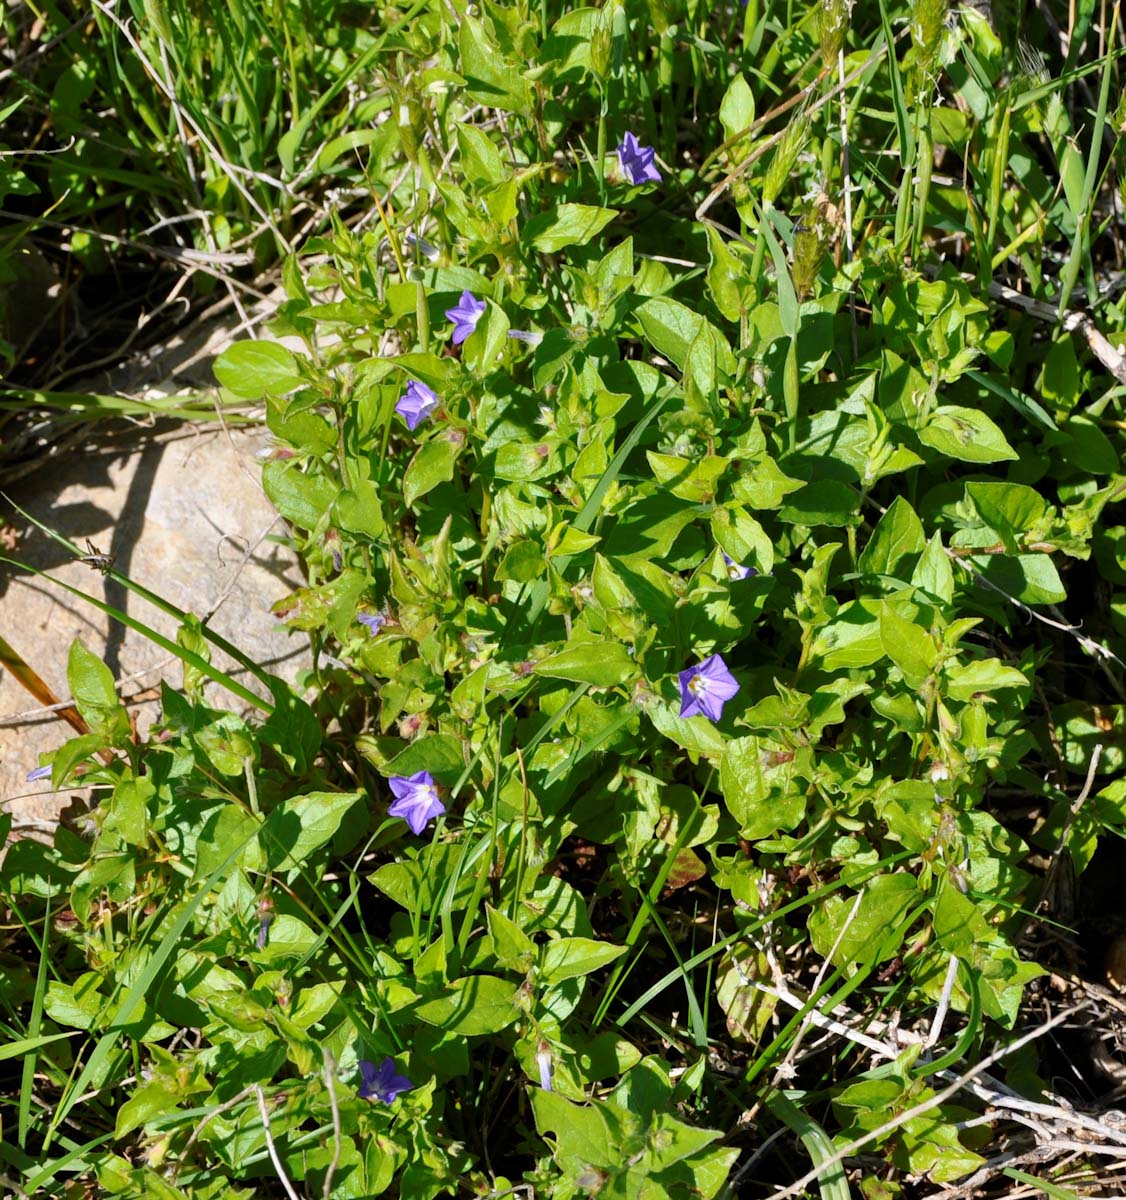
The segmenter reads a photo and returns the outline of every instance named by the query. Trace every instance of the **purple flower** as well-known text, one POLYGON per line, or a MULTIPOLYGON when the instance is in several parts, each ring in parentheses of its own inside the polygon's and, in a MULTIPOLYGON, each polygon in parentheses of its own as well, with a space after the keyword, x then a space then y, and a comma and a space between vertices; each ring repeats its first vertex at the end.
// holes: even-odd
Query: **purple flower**
POLYGON ((389 816, 402 816, 414 834, 420 835, 429 821, 443 814, 446 810, 438 796, 434 780, 428 771, 420 771, 408 777, 391 777, 388 784, 397 798, 388 809, 389 816))
POLYGON ((422 238, 412 233, 407 233, 405 240, 408 246, 412 248, 417 248, 421 254, 431 262, 435 261, 439 258, 439 253, 438 249, 422 238))
POLYGON ((547 1047, 541 1044, 540 1050, 536 1053, 535 1058, 539 1072, 541 1088, 546 1091, 553 1091, 552 1082, 553 1070, 552 1057, 547 1047))
POLYGON ((661 182, 662 176, 654 164, 655 152, 653 148, 640 146, 634 133, 626 132, 623 141, 617 148, 621 168, 632 184, 637 185, 647 182, 661 182))
POLYGON ((752 576, 758 575, 759 572, 754 568, 745 566, 734 561, 723 551, 723 559, 727 569, 728 578, 733 581, 742 580, 752 576))
POLYGON ((702 715, 714 721, 721 719, 724 704, 738 693, 740 686, 727 668, 721 656, 712 655, 698 664, 679 673, 679 682, 681 693, 681 718, 702 715))
POLYGON ((518 340, 532 346, 537 346, 543 341, 543 334, 537 331, 509 330, 508 337, 518 340))
POLYGON ((367 627, 372 635, 377 634, 387 622, 387 616, 383 613, 359 613, 357 616, 357 621, 367 627))
POLYGON ((402 1093, 413 1089, 415 1085, 406 1077, 398 1073, 393 1059, 387 1056, 378 1067, 370 1061, 362 1060, 358 1063, 362 1079, 358 1094, 360 1098, 380 1101, 381 1103, 390 1104, 402 1093))
POLYGON ((447 311, 443 314, 455 325, 451 343, 458 345, 465 341, 475 329, 487 306, 485 301, 479 301, 467 290, 462 292, 458 305, 447 311))
POLYGON ((26 782, 35 782, 51 776, 52 768, 51 763, 38 767, 29 772, 26 778, 26 782))
POLYGON ((412 380, 407 385, 406 391, 396 404, 395 411, 402 416, 409 430, 413 431, 421 421, 428 417, 439 404, 439 397, 425 384, 412 380))

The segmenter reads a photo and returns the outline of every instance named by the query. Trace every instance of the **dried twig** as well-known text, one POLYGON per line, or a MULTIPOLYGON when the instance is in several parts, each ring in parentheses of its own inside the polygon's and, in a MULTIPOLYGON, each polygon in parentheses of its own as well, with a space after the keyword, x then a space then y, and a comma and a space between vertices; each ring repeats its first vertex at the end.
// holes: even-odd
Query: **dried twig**
POLYGON ((268 1153, 289 1200, 300 1200, 285 1172, 272 1137, 269 1114, 267 1109, 263 1090, 260 1085, 254 1085, 259 1110, 263 1124, 264 1132, 268 1153))
POLYGON ((1076 331, 1082 334, 1095 357, 1102 363, 1118 382, 1126 385, 1126 358, 1101 332, 1087 314, 1072 310, 1061 318, 1055 306, 1029 297, 997 281, 993 281, 989 286, 989 294, 993 298, 1025 312, 1037 320, 1056 325, 1069 332, 1076 331))
MULTIPOLYGON (((898 1114, 893 1118, 824 1159, 814 1168, 792 1184, 771 1194, 768 1200, 783 1200, 799 1194, 810 1184, 823 1177, 828 1170, 854 1155, 862 1148, 881 1139, 909 1122, 943 1104, 959 1091, 984 1074, 995 1064, 1046 1033, 1089 1005, 1085 1002, 1063 1012, 985 1058, 928 1099, 898 1114)), ((1105 1135, 1110 1130, 1100 1124, 1100 1131, 1105 1135)), ((1090 1146, 1089 1152, 1097 1152, 1096 1147, 1090 1146)), ((1120 1151, 1126 1155, 1126 1147, 1120 1151)), ((1126 1141, 1126 1133, 1121 1140, 1126 1141)))
POLYGON ((959 961, 956 956, 951 956, 939 1003, 925 1044, 928 1050, 932 1048, 938 1043, 949 1007, 951 997, 956 980, 959 961))
POLYGON ((190 1150, 212 1120, 223 1113, 230 1110, 249 1097, 254 1090, 254 1085, 249 1085, 228 1100, 218 1105, 207 1113, 194 1129, 178 1159, 173 1170, 171 1182, 175 1185, 177 1178, 190 1150))
POLYGON ((1095 745, 1092 753, 1084 785, 1072 806, 1051 856, 1045 877, 1040 899, 1036 911, 1039 912, 1051 894, 1063 854, 1066 849, 1068 836, 1081 809, 1090 795, 1103 749, 1102 743, 1095 745))
POLYGON ((333 1178, 340 1162, 342 1150, 342 1132, 339 1108, 335 1092, 335 1062, 331 1053, 326 1050, 324 1055, 323 1076, 328 1093, 332 1117, 334 1141, 333 1155, 326 1172, 323 1188, 323 1200, 331 1200, 333 1178))

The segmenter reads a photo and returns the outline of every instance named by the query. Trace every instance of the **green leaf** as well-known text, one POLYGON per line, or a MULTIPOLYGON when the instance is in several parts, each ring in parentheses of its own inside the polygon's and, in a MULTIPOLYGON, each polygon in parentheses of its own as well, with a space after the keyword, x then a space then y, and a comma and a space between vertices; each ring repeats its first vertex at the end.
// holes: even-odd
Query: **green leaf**
POLYGON ((1034 554, 975 556, 967 560, 969 565, 1003 594, 1027 604, 1059 604, 1067 597, 1054 562, 1047 553, 1034 554))
POLYGON ((901 496, 897 496, 881 518, 858 561, 858 569, 864 574, 890 577, 907 582, 926 543, 922 523, 908 501, 901 496))
POLYGON ((919 559, 911 578, 911 584, 927 593, 934 598, 948 603, 953 600, 954 588, 954 579, 951 565, 942 543, 941 535, 935 532, 919 559))
POLYGON ((109 808, 112 815, 113 826, 128 845, 143 846, 147 838, 148 814, 148 803, 156 793, 156 789, 148 775, 135 778, 126 778, 120 781, 114 789, 109 808))
POLYGON ((170 1114, 176 1107, 179 1095, 168 1082, 155 1080, 139 1088, 117 1111, 114 1134, 115 1139, 123 1138, 153 1118, 165 1114, 170 1114))
POLYGON ((616 1168, 620 1165, 623 1133, 620 1119, 609 1105, 596 1103, 579 1105, 555 1093, 536 1088, 531 1097, 537 1131, 543 1136, 553 1132, 557 1140, 553 1155, 561 1169, 577 1175, 587 1167, 616 1168))
POLYGON ((303 473, 293 461, 278 460, 265 463, 263 470, 263 486, 268 497, 281 515, 298 527, 308 530, 315 529, 337 496, 340 487, 324 475, 303 473))
POLYGON ((546 566, 542 548, 537 542, 525 539, 516 542, 509 547, 497 569, 496 576, 498 580, 511 580, 521 583, 531 583, 543 577, 546 566))
POLYGON ((267 398, 267 426, 274 435, 303 454, 320 455, 333 451, 337 443, 337 436, 334 427, 321 415, 307 408, 293 406, 292 411, 289 402, 271 397, 267 398))
POLYGON ((1119 469, 1120 457, 1107 435, 1087 416, 1077 414, 1070 417, 1062 428, 1062 452, 1065 459, 1076 468, 1091 475, 1110 475, 1119 469))
POLYGON ((460 16, 459 45, 462 75, 466 78, 468 95, 476 102, 493 108, 527 115, 532 110, 533 100, 531 85, 503 56, 482 25, 475 17, 465 14, 460 16))
POLYGON ((808 923, 809 934, 816 950, 824 956, 832 955, 832 961, 839 966, 863 965, 869 967, 891 958, 898 952, 902 936, 899 926, 919 896, 915 878, 909 874, 880 875, 863 888, 862 899, 833 895, 811 913, 808 923))
MULTIPOLYGON (((262 844, 267 847, 271 867, 276 870, 290 870, 302 866, 313 853, 332 839, 351 810, 363 805, 366 793, 357 791, 349 793, 313 792, 288 799, 271 813, 263 829, 262 844)), ((358 822, 352 833, 357 837, 363 826, 358 822)), ((350 835, 349 842, 356 838, 350 835)))
POLYGON ((739 321, 751 303, 747 273, 740 262, 715 228, 710 223, 706 227, 710 258, 707 279, 708 290, 717 307, 724 317, 733 322, 739 321))
POLYGON ((214 363, 214 372, 221 385, 236 395, 246 399, 257 400, 266 395, 283 395, 295 389, 304 382, 295 356, 283 346, 269 341, 257 340, 239 342, 227 348, 214 363))
POLYGON ((58 1024, 88 1030, 95 1028, 106 1001, 98 989, 102 978, 92 971, 79 976, 72 985, 52 980, 46 987, 44 1009, 49 1017, 58 1024))
POLYGON ((572 937, 550 941, 544 950, 540 970, 540 979, 553 985, 564 980, 584 976, 597 970, 618 958, 626 952, 627 947, 614 945, 583 937, 572 937))
POLYGON ((275 677, 271 683, 271 692, 274 703, 273 711, 258 731, 260 740, 277 751, 296 774, 301 775, 308 771, 322 744, 322 727, 311 706, 298 696, 288 684, 275 677))
POLYGON ((487 905, 486 911, 489 934, 493 947, 493 951, 500 965, 512 970, 527 973, 537 957, 537 947, 530 937, 514 922, 497 909, 487 905))
POLYGON ((966 483, 966 492, 986 524, 1000 536, 1010 554, 1018 553, 1025 538, 1045 517, 1047 510, 1046 502, 1033 488, 1016 483, 979 481, 966 483))
POLYGON ((411 775, 423 770, 429 771, 439 783, 453 784, 464 770, 466 761, 461 740, 450 734, 439 733, 425 736, 415 741, 400 753, 377 768, 387 777, 411 775))
POLYGON ((901 617, 886 601, 880 608, 880 633, 883 649, 901 671, 908 686, 914 688, 920 687, 931 673, 937 661, 937 648, 928 633, 919 626, 901 617))
POLYGON ((728 140, 747 130, 754 121, 755 113, 755 106, 753 93, 742 74, 736 74, 728 86, 720 105, 719 116, 728 140))
POLYGON ((471 124, 459 123, 456 129, 460 160, 463 173, 470 183, 480 187, 498 183, 507 175, 497 148, 482 130, 471 124))
POLYGON ((871 666, 886 656, 880 634, 878 602, 863 598, 847 604, 840 609, 835 619, 819 627, 810 652, 823 660, 824 669, 830 671, 871 666))
POLYGON ((374 539, 380 537, 386 528, 380 504, 378 490, 372 480, 358 479, 352 488, 340 492, 335 501, 333 509, 335 524, 344 531, 374 539))
POLYGON ((487 975, 472 975, 458 980, 439 998, 420 1003, 414 1010, 413 1015, 448 1032, 470 1036, 496 1033, 510 1025, 520 1016, 522 1011, 517 1004, 517 987, 511 983, 496 977, 487 975))
POLYGON ((615 209, 571 203, 562 203, 552 213, 540 214, 530 220, 523 229, 523 240, 530 243, 541 252, 554 253, 570 245, 585 245, 600 233, 619 213, 615 209))
POLYGON ((657 297, 646 301, 635 312, 646 337, 656 350, 670 360, 685 374, 692 373, 696 384, 705 394, 715 386, 716 369, 728 374, 734 373, 735 361, 729 345, 723 335, 702 316, 680 303, 665 297, 657 297))
POLYGON ((765 738, 750 736, 727 742, 720 765, 720 786, 727 808, 735 818, 744 837, 753 840, 771 836, 780 829, 790 830, 796 827, 804 815, 806 802, 806 784, 795 776, 796 756, 778 744, 765 738))
POLYGON ((624 645, 619 642, 604 640, 595 642, 577 642, 537 663, 534 669, 535 674, 605 687, 622 683, 638 674, 638 668, 624 645))
POLYGON ((728 466, 728 458, 712 455, 704 455, 697 459, 689 459, 647 450, 647 458, 656 480, 674 495, 691 503, 708 503, 715 499, 719 480, 728 466))
POLYGON ((720 757, 728 741, 711 721, 703 716, 680 718, 672 706, 664 704, 654 704, 645 711, 657 730, 674 743, 691 754, 709 757, 720 757))
POLYGON ((928 423, 919 433, 920 440, 926 445, 950 457, 969 462, 986 463, 1017 459, 1017 455, 998 426, 984 413, 960 406, 939 406, 932 414, 928 423))
POLYGON ((772 458, 766 457, 757 462, 751 470, 742 474, 732 486, 735 497, 755 510, 774 510, 781 506, 785 497, 803 487, 803 483, 784 474, 772 458))
POLYGON ((857 493, 847 484, 837 479, 821 479, 803 486, 792 494, 779 511, 779 518, 784 522, 804 525, 845 526, 859 522, 857 493))
POLYGON ((479 374, 488 374, 496 365, 506 344, 510 326, 504 310, 491 299, 486 298, 486 310, 474 331, 465 342, 462 349, 463 361, 470 371, 479 374))
POLYGON ((947 697, 960 701, 971 700, 978 692, 987 696, 994 691, 1014 687, 1028 686, 1029 681, 1025 675, 1014 668, 1006 666, 998 658, 988 658, 964 664, 949 665, 945 671, 947 682, 944 690, 947 697))
POLYGON ((102 709, 115 708, 120 704, 112 673, 104 662, 85 647, 81 640, 76 638, 70 648, 67 672, 68 687, 84 717, 87 709, 102 709))
POLYGON ((441 484, 449 482, 453 478, 454 468, 461 451, 461 444, 445 436, 440 436, 421 446, 412 458, 404 474, 403 489, 404 501, 412 507, 417 500, 441 484))

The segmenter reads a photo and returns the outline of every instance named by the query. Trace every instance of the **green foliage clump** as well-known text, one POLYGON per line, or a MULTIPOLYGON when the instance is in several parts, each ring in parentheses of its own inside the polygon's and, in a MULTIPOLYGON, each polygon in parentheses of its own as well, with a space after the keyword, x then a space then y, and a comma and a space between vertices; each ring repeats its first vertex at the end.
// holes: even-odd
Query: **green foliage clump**
MULTIPOLYGON (((1092 557, 1118 564, 1119 427, 1100 371, 1070 334, 997 309, 988 288, 1000 264, 1019 261, 1041 305, 1065 302, 1094 258, 1096 179, 1064 161, 1077 151, 1055 86, 1017 77, 998 37, 977 12, 916 0, 903 39, 885 6, 813 6, 787 27, 772 5, 712 10, 665 0, 548 12, 519 5, 417 5, 376 55, 387 103, 319 147, 318 169, 344 181, 358 153, 373 207, 359 222, 340 216, 286 259, 273 338, 236 343, 214 365, 225 398, 263 404, 271 442, 262 484, 288 526, 307 575, 277 615, 314 649, 304 697, 270 677, 259 723, 209 705, 210 631, 184 623, 185 688, 165 688, 162 724, 138 741, 102 664, 76 644, 69 682, 90 732, 63 745, 50 763, 54 785, 93 784, 100 800, 81 831, 11 848, 0 875, 41 965, 0 964, 26 1064, 48 1076, 57 1107, 47 1122, 31 1111, 26 1072, 4 1160, 28 1187, 81 1171, 109 1195, 245 1196, 290 1183, 307 1195, 705 1197, 736 1194, 735 1162, 764 1128, 788 1127, 810 1157, 824 1195, 847 1196, 856 1142, 881 1158, 864 1191, 965 1179, 990 1152, 981 1093, 942 1090, 999 1039, 1013 1038, 1036 964, 1017 944, 1042 895, 1029 852, 1063 847, 1079 871, 1126 814, 1114 784, 1076 811, 1073 794, 1100 736, 1087 703, 1051 717, 1043 692, 1083 648, 1109 661, 1110 624, 1074 639, 1057 612, 1092 557), (859 1036, 803 1048, 810 1022, 836 1015, 859 1036), (1038 818, 1018 826, 1001 797, 1029 797, 1038 818), (801 102, 778 106, 781 78, 801 102)), ((806 1174, 783 1154, 757 1168, 782 1185, 806 1174)), ((1018 1058, 1009 1083, 1036 1090, 1035 1064, 1018 1058)), ((294 154, 314 127, 299 120, 282 141, 294 154)), ((1092 159, 1106 123, 1107 60, 1092 159)))

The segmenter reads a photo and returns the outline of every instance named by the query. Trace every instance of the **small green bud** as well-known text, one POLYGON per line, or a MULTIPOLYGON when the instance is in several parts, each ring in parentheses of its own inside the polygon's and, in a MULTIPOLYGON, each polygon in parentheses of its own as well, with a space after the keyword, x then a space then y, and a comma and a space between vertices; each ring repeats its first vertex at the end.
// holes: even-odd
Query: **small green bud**
POLYGON ((836 65, 848 27, 850 12, 850 6, 846 0, 822 0, 818 19, 821 57, 826 68, 832 68, 836 65))
POLYGON ((671 20, 668 10, 666 0, 648 0, 648 7, 651 25, 658 36, 663 36, 670 28, 671 20))
POLYGON ((916 53, 916 60, 920 69, 926 71, 932 67, 940 49, 948 11, 948 0, 913 0, 910 22, 910 30, 916 53))
POLYGON ((590 38, 590 54, 591 70, 599 81, 605 81, 609 70, 612 45, 612 33, 609 21, 604 10, 602 19, 590 38))
POLYGON ((790 178, 799 155, 804 147, 809 127, 808 117, 801 115, 788 125, 774 152, 762 185, 762 198, 764 202, 772 204, 790 178))

